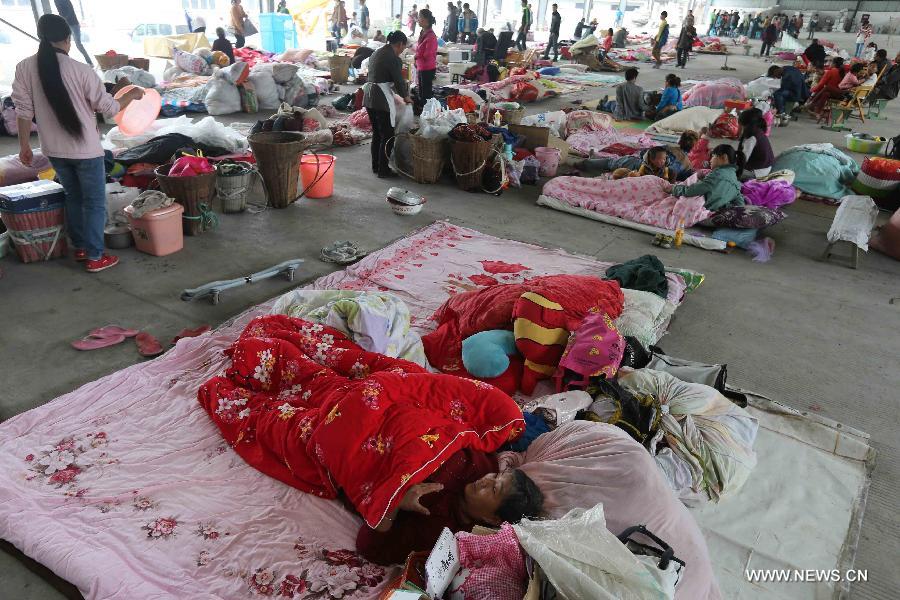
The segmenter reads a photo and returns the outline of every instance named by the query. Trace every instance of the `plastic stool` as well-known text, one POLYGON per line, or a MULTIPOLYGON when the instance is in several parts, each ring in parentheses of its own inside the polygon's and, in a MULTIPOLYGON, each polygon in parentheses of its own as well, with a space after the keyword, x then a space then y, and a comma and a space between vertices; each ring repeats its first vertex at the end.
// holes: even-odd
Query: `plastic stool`
POLYGON ((871 119, 880 120, 887 120, 887 116, 881 116, 881 112, 886 106, 888 101, 884 99, 878 99, 874 101, 874 103, 869 105, 866 113, 866 117, 871 119))

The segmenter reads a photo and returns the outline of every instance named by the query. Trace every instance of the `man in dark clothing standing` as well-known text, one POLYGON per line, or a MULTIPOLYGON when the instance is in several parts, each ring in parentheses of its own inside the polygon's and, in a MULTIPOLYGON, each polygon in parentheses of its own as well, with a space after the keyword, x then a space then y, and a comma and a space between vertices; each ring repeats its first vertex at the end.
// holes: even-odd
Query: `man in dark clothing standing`
POLYGON ((775 23, 775 19, 773 18, 769 25, 764 29, 762 36, 762 43, 760 52, 760 56, 770 56, 770 52, 774 44, 778 38, 778 31, 775 23))
POLYGON ((817 30, 819 18, 817 13, 811 17, 808 28, 809 33, 807 39, 813 39, 814 34, 817 30))
POLYGON ((516 41, 516 45, 520 52, 526 50, 526 38, 532 22, 531 13, 528 3, 528 0, 522 0, 522 15, 521 24, 518 31, 518 35, 516 41))
POLYGON ((81 40, 80 25, 73 6, 71 0, 54 0, 59 15, 66 21, 70 28, 72 33, 72 40, 84 57, 87 64, 93 66, 93 63, 89 54, 83 45, 81 40))
POLYGON ((549 59, 549 54, 552 47, 553 52, 553 61, 557 62, 559 53, 558 48, 558 42, 561 23, 561 16, 558 10, 558 4, 552 4, 552 13, 549 33, 550 33, 548 42, 543 55, 544 60, 549 59))
POLYGON ((458 25, 459 13, 457 12, 457 8, 452 2, 448 2, 447 11, 448 9, 448 14, 446 22, 444 40, 450 42, 456 42, 458 35, 458 25))

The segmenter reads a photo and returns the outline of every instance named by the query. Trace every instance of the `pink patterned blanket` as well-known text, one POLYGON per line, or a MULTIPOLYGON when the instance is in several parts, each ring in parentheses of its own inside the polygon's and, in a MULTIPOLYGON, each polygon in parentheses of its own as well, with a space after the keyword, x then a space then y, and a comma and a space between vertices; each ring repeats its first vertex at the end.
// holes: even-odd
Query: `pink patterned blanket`
MULTIPOLYGON (((707 218, 712 213, 704 209, 704 197, 673 197, 668 192, 669 187, 666 181, 654 176, 632 177, 616 180, 567 176, 554 178, 543 187, 542 194, 565 202, 573 206, 647 225, 674 230, 683 219, 685 227, 689 227, 707 218)), ((693 176, 684 183, 693 183, 697 178, 693 176)))
MULTIPOLYGON (((205 336, 185 339, 160 358, 119 371, 0 424, 0 536, 78 587, 87 599, 140 600, 170 598, 331 598, 372 599, 396 572, 363 561, 353 550, 360 519, 338 504, 301 493, 251 468, 228 446, 195 398, 200 385, 230 364, 223 354, 251 319, 267 313, 275 300, 253 308, 205 336)), ((500 282, 518 282, 531 277, 555 273, 600 274, 611 264, 498 238, 439 221, 371 255, 350 268, 324 276, 308 287, 323 289, 375 289, 393 292, 409 306, 418 333, 434 329, 429 317, 452 294, 500 282)), ((684 280, 669 274, 670 299, 677 304, 685 291, 684 280)))

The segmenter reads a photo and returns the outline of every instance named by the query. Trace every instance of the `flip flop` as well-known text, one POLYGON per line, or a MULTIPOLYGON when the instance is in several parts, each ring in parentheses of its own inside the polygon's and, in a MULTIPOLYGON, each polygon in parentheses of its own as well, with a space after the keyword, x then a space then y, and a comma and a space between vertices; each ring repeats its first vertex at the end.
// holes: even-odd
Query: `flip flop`
POLYGON ((150 358, 158 356, 163 353, 163 349, 157 338, 150 334, 145 332, 139 332, 135 337, 135 339, 139 353, 142 356, 150 358))
POLYGON ((140 332, 137 330, 124 328, 116 325, 108 325, 92 330, 88 335, 88 337, 95 338, 103 338, 122 335, 126 338, 135 337, 140 332))
POLYGON ((211 329, 210 325, 205 324, 193 329, 186 328, 181 331, 178 335, 173 338, 172 343, 174 345, 181 339, 195 337, 199 336, 207 332, 211 329))
POLYGON ((76 349, 82 351, 89 351, 104 348, 118 344, 122 342, 126 339, 125 335, 119 334, 117 335, 111 335, 104 337, 86 337, 82 339, 71 342, 71 346, 76 349))

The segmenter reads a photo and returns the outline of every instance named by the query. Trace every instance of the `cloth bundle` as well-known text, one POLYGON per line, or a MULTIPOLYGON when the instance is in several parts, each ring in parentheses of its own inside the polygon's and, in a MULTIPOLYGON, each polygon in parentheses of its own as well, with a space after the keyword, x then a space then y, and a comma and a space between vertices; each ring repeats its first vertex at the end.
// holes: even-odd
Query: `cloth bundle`
POLYGON ((133 218, 141 218, 148 212, 169 206, 174 203, 174 199, 167 196, 162 192, 154 190, 146 190, 139 195, 131 204, 134 210, 131 212, 133 218))
POLYGON ((777 179, 769 181, 750 180, 742 184, 741 192, 745 199, 747 204, 774 209, 793 203, 797 194, 796 190, 791 183, 782 179, 777 179))
POLYGON ((660 403, 662 412, 660 431, 651 443, 651 453, 656 454, 663 436, 677 461, 678 471, 688 476, 677 481, 673 487, 685 497, 694 492, 698 499, 707 498, 715 502, 728 495, 735 493, 745 482, 756 463, 756 456, 753 449, 758 427, 757 420, 711 387, 682 381, 668 373, 644 368, 620 375, 618 380, 621 386, 632 393, 652 395, 660 403), (678 484, 686 478, 689 483, 689 490, 680 489, 678 484))
POLYGON ((858 163, 829 143, 798 145, 781 153, 776 159, 772 167, 772 171, 789 170, 795 173, 794 186, 802 191, 816 196, 830 198, 837 200, 852 193, 847 187, 854 181, 860 169, 858 163))
POLYGON ((404 302, 391 294, 378 292, 343 290, 313 290, 301 289, 286 293, 277 300, 271 310, 270 314, 281 314, 323 324, 340 331, 365 350, 407 360, 426 368, 428 364, 420 336, 410 329, 410 310, 404 302))

